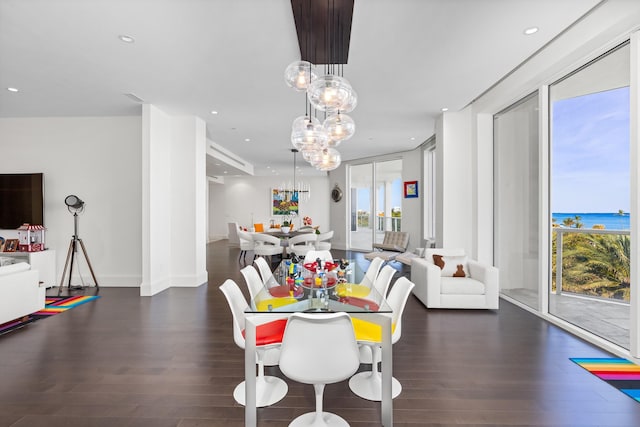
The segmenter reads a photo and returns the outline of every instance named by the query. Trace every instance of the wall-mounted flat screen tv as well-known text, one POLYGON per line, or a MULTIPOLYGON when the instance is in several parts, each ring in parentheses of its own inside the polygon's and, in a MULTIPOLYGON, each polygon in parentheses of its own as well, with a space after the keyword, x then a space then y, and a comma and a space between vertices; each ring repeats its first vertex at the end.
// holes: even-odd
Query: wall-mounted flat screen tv
POLYGON ((29 174, 0 174, 0 229, 15 229, 26 223, 38 225, 44 225, 44 212, 43 173, 31 173, 29 174))

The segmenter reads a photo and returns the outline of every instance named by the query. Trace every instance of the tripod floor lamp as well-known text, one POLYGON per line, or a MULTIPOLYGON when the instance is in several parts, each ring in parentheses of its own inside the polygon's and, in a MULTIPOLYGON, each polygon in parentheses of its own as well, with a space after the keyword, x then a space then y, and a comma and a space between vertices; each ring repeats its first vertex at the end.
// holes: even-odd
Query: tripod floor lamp
POLYGON ((99 288, 99 285, 95 275, 90 261, 84 244, 78 233, 78 213, 83 212, 85 203, 78 197, 74 195, 70 195, 65 198, 65 203, 69 212, 73 213, 74 221, 74 234, 70 242, 58 294, 60 294, 64 285, 67 269, 69 270, 68 285, 68 290, 73 290, 84 289, 84 283, 78 267, 78 274, 83 284, 82 286, 71 286, 74 264, 74 262, 77 266, 77 258, 78 246, 80 246, 86 262, 88 266, 96 287, 99 288))

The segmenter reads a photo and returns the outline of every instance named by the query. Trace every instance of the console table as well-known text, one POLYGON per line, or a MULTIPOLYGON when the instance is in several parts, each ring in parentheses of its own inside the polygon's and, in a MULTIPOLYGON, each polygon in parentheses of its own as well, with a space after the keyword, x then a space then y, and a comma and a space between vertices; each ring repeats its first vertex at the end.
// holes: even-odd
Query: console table
POLYGON ((19 258, 19 261, 27 262, 33 270, 37 270, 39 275, 39 280, 47 288, 56 286, 56 266, 55 268, 56 255, 55 250, 48 250, 32 252, 0 252, 0 257, 6 257, 19 258))

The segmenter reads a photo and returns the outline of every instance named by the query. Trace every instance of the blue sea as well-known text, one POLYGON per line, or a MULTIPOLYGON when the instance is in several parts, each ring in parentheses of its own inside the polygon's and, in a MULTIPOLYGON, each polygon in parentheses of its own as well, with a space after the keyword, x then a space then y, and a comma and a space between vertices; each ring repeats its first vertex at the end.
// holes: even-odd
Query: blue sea
POLYGON ((630 230, 630 218, 629 213, 617 214, 619 213, 553 213, 552 217, 557 224, 561 225, 563 220, 569 217, 575 219, 576 215, 580 217, 580 221, 584 226, 581 228, 589 229, 597 224, 604 225, 605 229, 610 230, 630 230))

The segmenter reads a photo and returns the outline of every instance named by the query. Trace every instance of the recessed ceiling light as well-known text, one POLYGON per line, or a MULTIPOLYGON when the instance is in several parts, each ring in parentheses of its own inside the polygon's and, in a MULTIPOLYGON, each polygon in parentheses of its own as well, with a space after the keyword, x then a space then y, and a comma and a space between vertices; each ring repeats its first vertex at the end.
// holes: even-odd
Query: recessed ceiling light
POLYGON ((211 113, 213 115, 217 115, 218 113, 218 111, 212 110, 211 113))
POLYGON ((19 89, 14 87, 9 87, 6 89, 10 92, 15 92, 13 93, 19 92, 19 89))
POLYGON ((223 173, 226 174, 229 172, 225 170, 223 173))
POLYGON ((126 43, 134 43, 135 41, 135 40, 132 36, 126 35, 119 35, 118 38, 122 41, 126 43))
POLYGON ((415 137, 411 137, 410 139, 411 141, 415 140, 415 137))
POLYGON ((222 164, 219 163, 215 163, 215 166, 219 166, 222 164))
POLYGON ((245 141, 246 142, 250 142, 251 141, 250 138, 245 138, 244 142, 245 141))
POLYGON ((527 28, 522 32, 526 35, 530 35, 534 34, 539 31, 539 28, 534 26, 532 27, 527 28))
POLYGON ((444 107, 440 110, 443 112, 449 111, 448 110, 448 108, 446 107, 444 107))
POLYGON ((272 167, 268 166, 267 165, 267 169, 270 169, 272 167))

